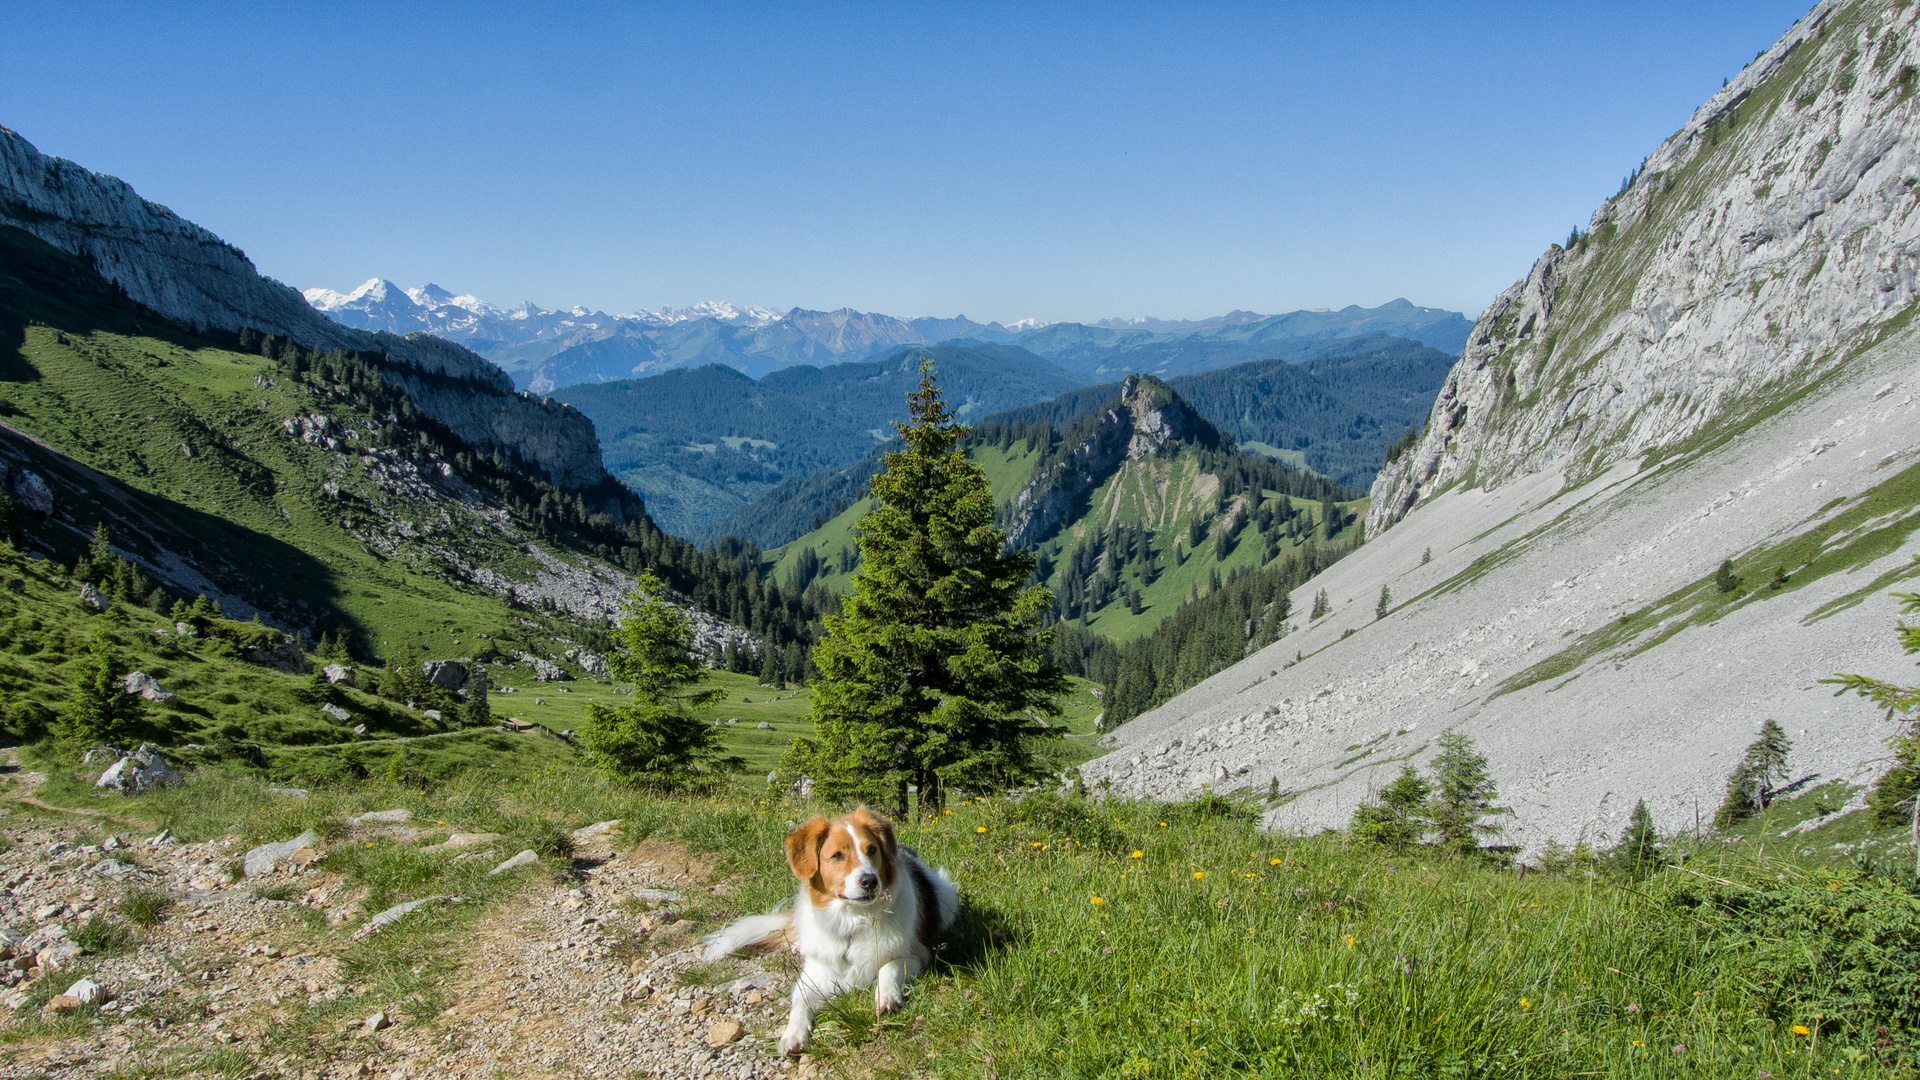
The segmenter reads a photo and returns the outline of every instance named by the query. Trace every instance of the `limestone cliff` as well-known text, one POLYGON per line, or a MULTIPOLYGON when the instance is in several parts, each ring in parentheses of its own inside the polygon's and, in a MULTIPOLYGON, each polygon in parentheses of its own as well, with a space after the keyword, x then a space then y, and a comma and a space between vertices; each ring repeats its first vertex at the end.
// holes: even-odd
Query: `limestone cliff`
POLYGON ((1155 377, 1134 375, 1123 381, 1120 395, 1093 417, 1076 424, 1067 434, 1067 446, 1036 467, 1033 477, 1013 499, 1008 535, 1010 546, 1023 549, 1049 537, 1064 522, 1077 516, 1087 495, 1107 480, 1122 462, 1153 456, 1175 443, 1193 442, 1210 447, 1219 446, 1223 436, 1168 385, 1155 377))
POLYGON ((245 326, 314 346, 381 354, 384 366, 423 410, 475 446, 511 449, 561 487, 590 487, 606 478, 591 420, 564 405, 514 394, 510 377, 475 353, 432 336, 371 333, 337 324, 312 309, 296 290, 260 275, 242 251, 207 230, 138 195, 126 182, 41 153, 17 133, 0 127, 0 224, 17 227, 85 260, 132 299, 168 319, 199 330, 235 331, 245 326))
POLYGON ((1483 314, 1438 398, 1420 444, 1380 474, 1374 486, 1368 533, 1375 536, 1422 501, 1453 485, 1491 487, 1559 462, 1576 482, 1623 460, 1671 454, 1732 429, 1812 385, 1907 316, 1920 266, 1920 217, 1914 214, 1920 115, 1913 96, 1920 56, 1910 8, 1829 0, 1814 8, 1648 157, 1632 182, 1593 215, 1587 232, 1569 248, 1555 245, 1483 314))
POLYGON ((1788 730, 1794 779, 1847 785, 1854 800, 1885 766, 1888 727, 1870 703, 1835 696, 1818 680, 1844 670, 1910 683, 1913 669, 1896 648, 1894 591, 1920 575, 1920 329, 1913 326, 1920 227, 1920 7, 1885 0, 1821 3, 1692 117, 1566 247, 1555 246, 1486 311, 1440 394, 1423 438, 1375 482, 1367 544, 1294 592, 1291 610, 1303 614, 1323 591, 1332 610, 1318 618, 1296 614, 1285 638, 1120 728, 1084 776, 1131 794, 1180 797, 1206 786, 1276 792, 1268 822, 1291 830, 1340 825, 1407 762, 1425 762, 1440 732, 1457 729, 1486 753, 1506 806, 1505 840, 1525 846, 1615 837, 1641 797, 1664 833, 1710 821, 1730 770, 1766 718, 1788 730))

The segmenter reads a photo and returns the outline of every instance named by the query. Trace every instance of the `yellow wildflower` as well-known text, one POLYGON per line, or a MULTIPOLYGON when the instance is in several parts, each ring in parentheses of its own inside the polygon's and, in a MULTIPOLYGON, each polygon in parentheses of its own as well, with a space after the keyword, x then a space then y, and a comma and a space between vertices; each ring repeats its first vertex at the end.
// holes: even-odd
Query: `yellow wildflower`
POLYGON ((1283 865, 1283 860, 1279 858, 1275 858, 1269 861, 1269 866, 1279 866, 1283 865))
POLYGON ((1796 1035, 1805 1036, 1811 1034, 1810 1029, 1803 1025, 1794 1025, 1791 1029, 1792 1033, 1796 1035))
POLYGON ((1342 940, 1349 950, 1355 949, 1356 943, 1356 939, 1353 935, 1343 935, 1342 940))
POLYGON ((1532 1004, 1530 1000, 1524 997, 1519 1000, 1519 1005, 1521 1009, 1526 1010, 1531 1008, 1532 1004))
POLYGON ((1144 856, 1142 850, 1136 850, 1130 853, 1130 858, 1135 859, 1142 859, 1144 856))
POLYGON ((1200 871, 1194 871, 1192 875, 1193 879, 1197 881, 1204 879, 1204 872, 1200 871))
POLYGON ((977 834, 984 834, 988 832, 988 828, 984 826, 979 826, 975 828, 977 834))
POLYGON ((1102 905, 1104 902, 1102 898, 1097 895, 1090 896, 1090 903, 1095 906, 1102 905))

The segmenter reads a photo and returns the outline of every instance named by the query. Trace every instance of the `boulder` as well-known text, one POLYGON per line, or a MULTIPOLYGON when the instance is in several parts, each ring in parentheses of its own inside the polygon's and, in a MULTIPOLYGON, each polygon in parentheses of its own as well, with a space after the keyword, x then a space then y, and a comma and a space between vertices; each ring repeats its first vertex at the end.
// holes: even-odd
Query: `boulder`
POLYGON ((367 728, 365 724, 357 724, 351 729, 353 734, 358 735, 362 735, 366 734, 367 728))
POLYGON ((101 593, 91 582, 82 585, 77 595, 80 602, 83 606, 95 612, 105 612, 111 605, 111 600, 101 593))
POLYGON ((524 652, 517 654, 516 658, 530 669, 537 681, 545 682, 566 680, 570 677, 565 670, 548 660, 524 652))
POLYGON ((366 813, 350 818, 349 825, 355 828, 405 824, 411 820, 412 814, 410 809, 402 808, 366 813))
POLYGON ((320 710, 326 715, 341 723, 346 723, 352 719, 352 714, 342 707, 331 703, 321 705, 320 710))
POLYGON ((253 877, 272 872, 282 863, 288 861, 302 849, 313 850, 318 843, 318 835, 309 829, 290 840, 262 845, 248 851, 244 858, 243 866, 246 877, 253 877))
POLYGON ((151 676, 139 671, 134 671, 126 675, 123 680, 124 693, 137 695, 146 700, 164 704, 176 701, 178 696, 167 689, 151 676))
POLYGON ((441 710, 433 709, 427 709, 422 711, 422 717, 430 722, 439 723, 444 723, 444 716, 441 710))
POLYGON ((96 787, 118 790, 125 794, 135 794, 162 787, 172 786, 184 782, 184 778, 169 767, 157 750, 144 742, 131 754, 121 758, 99 776, 96 787))
POLYGON ((192 623, 184 621, 176 621, 174 624, 174 632, 176 636, 186 638, 193 638, 197 636, 197 629, 192 623))
POLYGON ((772 730, 773 726, 768 722, 763 720, 756 724, 756 730, 772 730))
POLYGON ((356 686, 356 675, 352 668, 338 664, 328 664, 323 669, 323 674, 328 683, 352 688, 356 686))
POLYGON ((590 675, 597 677, 605 677, 609 670, 609 659, 604 655, 595 653, 584 648, 569 648, 564 654, 565 658, 577 664, 590 675))
POLYGON ((250 647, 245 651, 245 657, 248 662, 278 670, 288 674, 305 675, 310 669, 310 664, 296 643, 290 640, 269 649, 250 647))
POLYGON ((430 684, 451 691, 458 691, 465 682, 468 674, 465 665, 449 660, 427 662, 422 665, 422 673, 430 684))
POLYGON ((429 846, 420 850, 430 852, 453 850, 483 846, 501 838, 501 833, 475 833, 455 832, 439 844, 429 846))
POLYGON ((11 468, 6 471, 5 485, 7 492, 17 507, 33 515, 37 520, 45 521, 54 511, 54 501, 51 491, 42 477, 29 469, 11 468))

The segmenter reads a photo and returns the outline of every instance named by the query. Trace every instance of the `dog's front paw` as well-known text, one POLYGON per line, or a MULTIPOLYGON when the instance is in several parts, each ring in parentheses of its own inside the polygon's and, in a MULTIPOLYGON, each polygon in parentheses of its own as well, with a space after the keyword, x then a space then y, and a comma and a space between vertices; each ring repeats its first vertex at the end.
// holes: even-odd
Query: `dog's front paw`
POLYGON ((782 1056, 798 1056, 806 1045, 810 1035, 810 1030, 790 1023, 779 1041, 779 1050, 782 1056))
POLYGON ((897 989, 890 987, 882 986, 876 990, 875 1001, 875 1008, 877 1013, 882 1015, 894 1012, 903 1007, 904 1001, 902 993, 897 989))

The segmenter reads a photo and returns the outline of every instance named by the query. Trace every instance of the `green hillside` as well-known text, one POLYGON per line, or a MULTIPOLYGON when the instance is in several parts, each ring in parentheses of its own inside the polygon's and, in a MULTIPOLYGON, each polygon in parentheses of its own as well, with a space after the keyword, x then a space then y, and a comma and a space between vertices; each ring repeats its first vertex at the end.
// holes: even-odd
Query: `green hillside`
MULTIPOLYGON (((1174 454, 1126 461, 1094 489, 1084 513, 1033 547, 1043 581, 1056 595, 1056 613, 1116 642, 1145 636, 1185 602, 1204 596, 1253 571, 1302 553, 1327 539, 1325 502, 1271 490, 1221 497, 1223 483, 1199 448, 1188 447, 1174 454)), ((871 498, 861 498, 800 539, 766 553, 770 575, 781 584, 845 592, 857 567, 857 524, 872 508, 871 498)), ((1039 438, 996 441, 992 432, 977 432, 966 453, 986 472, 996 500, 1004 508, 1027 486, 1044 455, 1039 438)), ((1366 499, 1336 500, 1335 538, 1346 539, 1366 513, 1366 499)))

